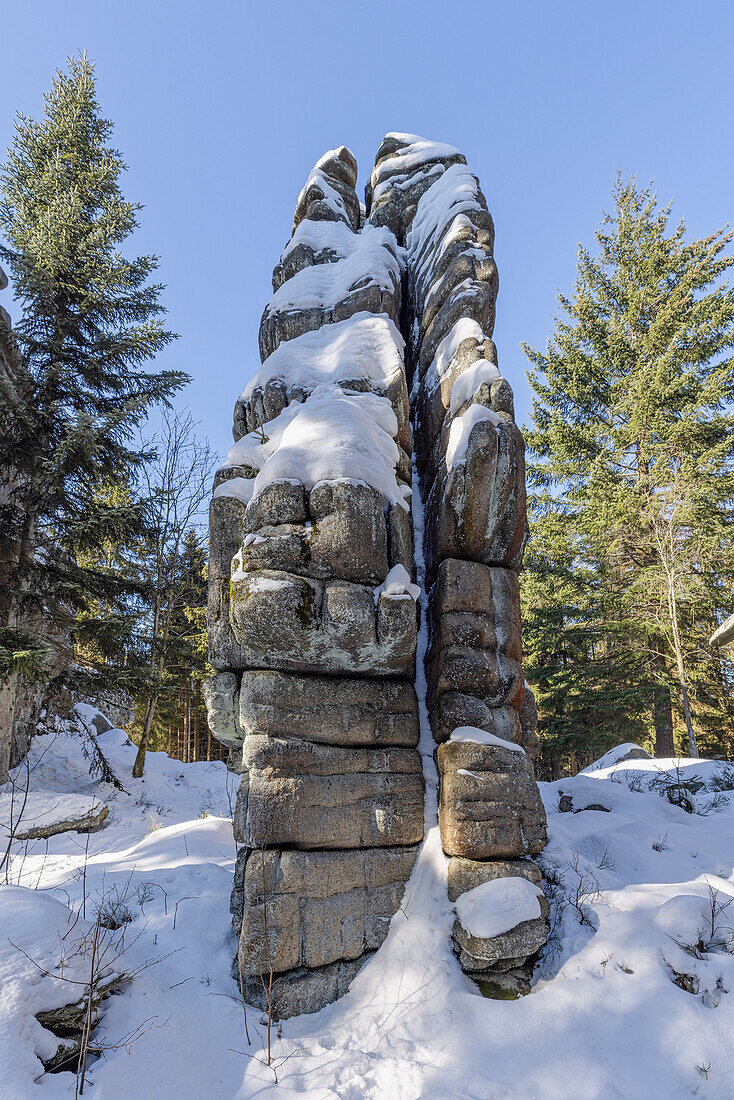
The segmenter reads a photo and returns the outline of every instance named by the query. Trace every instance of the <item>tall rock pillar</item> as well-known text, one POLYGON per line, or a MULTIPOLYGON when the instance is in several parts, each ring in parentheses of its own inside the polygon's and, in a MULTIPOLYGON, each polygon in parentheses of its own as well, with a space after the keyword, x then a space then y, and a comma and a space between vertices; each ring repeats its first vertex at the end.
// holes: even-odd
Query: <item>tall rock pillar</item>
POLYGON ((402 339, 398 327, 404 255, 390 230, 367 224, 355 191, 357 162, 344 147, 326 154, 313 169, 298 200, 292 235, 273 274, 273 295, 262 316, 259 339, 262 365, 235 403, 233 448, 216 476, 211 509, 208 625, 211 663, 219 672, 205 687, 211 728, 221 741, 241 750, 242 774, 234 825, 239 850, 231 908, 239 943, 237 970, 247 1002, 265 1007, 271 974, 275 1017, 313 1011, 339 996, 371 952, 378 948, 399 905, 423 835, 423 789, 414 680, 418 592, 411 580, 412 538, 409 507, 412 445, 402 339))
POLYGON ((427 668, 429 710, 440 780, 439 821, 444 852, 449 856, 449 894, 458 907, 453 942, 463 968, 489 990, 520 993, 528 988, 524 962, 545 942, 547 903, 540 888, 540 873, 531 859, 546 843, 545 816, 530 758, 537 753, 534 705, 523 678, 518 578, 526 536, 526 500, 523 438, 515 422, 512 389, 499 370, 497 350, 492 339, 499 279, 493 255, 494 226, 478 182, 457 150, 410 135, 388 134, 378 152, 367 195, 371 224, 389 227, 406 249, 407 291, 404 314, 414 433, 425 515, 425 553, 430 632, 427 668), (518 924, 492 937, 478 935, 474 913, 501 896, 517 899, 518 924))
POLYGON ((440 780, 439 825, 457 917, 452 938, 461 966, 488 991, 523 992, 528 986, 526 963, 545 939, 547 908, 533 856, 546 844, 545 816, 531 765, 537 746, 533 703, 522 673, 518 578, 526 535, 524 446, 514 419, 512 388, 501 373, 492 337, 498 284, 492 220, 477 181, 458 150, 409 135, 389 134, 379 149, 363 207, 356 196, 356 163, 347 148, 333 150, 316 163, 298 200, 292 235, 273 273, 273 294, 259 325, 261 365, 234 405, 234 446, 217 474, 211 507, 208 627, 211 663, 218 672, 205 687, 210 725, 215 736, 241 754, 241 781, 234 822, 238 855, 231 909, 239 943, 236 971, 247 1001, 264 1007, 271 978, 275 1016, 316 1010, 345 991, 360 966, 381 943, 398 908, 423 835, 423 793, 415 680, 417 614, 410 503, 413 459, 421 475, 429 637, 427 657, 428 705, 440 780), (509 925, 487 934, 474 918, 485 908, 510 910, 509 925))

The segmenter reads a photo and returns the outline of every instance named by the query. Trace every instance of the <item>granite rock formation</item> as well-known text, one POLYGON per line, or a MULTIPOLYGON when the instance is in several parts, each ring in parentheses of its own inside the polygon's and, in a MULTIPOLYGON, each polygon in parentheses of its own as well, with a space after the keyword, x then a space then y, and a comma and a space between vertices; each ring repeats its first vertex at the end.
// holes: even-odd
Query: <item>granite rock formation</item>
POLYGON ((423 835, 423 788, 415 681, 419 591, 415 579, 410 494, 423 498, 428 702, 440 781, 439 821, 452 901, 476 889, 530 892, 516 924, 484 937, 457 918, 453 942, 462 967, 480 981, 523 991, 527 984, 526 961, 544 941, 547 913, 534 856, 545 844, 545 816, 533 775, 537 717, 522 674, 518 582, 526 533, 524 447, 514 419, 512 389, 501 375, 492 336, 498 287, 493 223, 478 183, 458 150, 408 135, 389 134, 380 147, 362 206, 356 194, 357 162, 345 147, 329 152, 315 165, 297 202, 292 235, 273 273, 273 295, 263 314, 259 339, 262 364, 235 404, 232 449, 216 476, 211 508, 208 625, 212 677, 205 690, 212 732, 235 753, 242 775, 234 822, 238 855, 231 909, 239 944, 236 972, 248 1001, 265 1006, 263 975, 272 976, 274 1016, 315 1010, 344 992, 361 965, 381 944, 400 901, 423 835))

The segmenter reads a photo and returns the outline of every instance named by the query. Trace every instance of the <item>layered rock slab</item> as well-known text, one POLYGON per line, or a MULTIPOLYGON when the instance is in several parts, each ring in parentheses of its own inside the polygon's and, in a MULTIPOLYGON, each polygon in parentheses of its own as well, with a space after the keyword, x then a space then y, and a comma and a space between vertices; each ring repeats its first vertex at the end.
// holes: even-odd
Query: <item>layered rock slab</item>
POLYGON ((357 853, 347 852, 253 851, 248 858, 244 876, 245 915, 239 945, 240 968, 245 977, 255 977, 267 971, 271 961, 276 974, 302 967, 318 968, 343 960, 358 960, 365 952, 377 949, 386 937, 390 919, 400 906, 404 888, 417 856, 417 847, 385 849, 366 849, 357 853))
POLYGON ((473 740, 451 740, 438 746, 435 754, 440 779, 439 802, 439 822, 443 849, 449 855, 476 860, 514 859, 539 853, 547 842, 546 814, 529 762, 522 749, 496 744, 483 744, 473 740))

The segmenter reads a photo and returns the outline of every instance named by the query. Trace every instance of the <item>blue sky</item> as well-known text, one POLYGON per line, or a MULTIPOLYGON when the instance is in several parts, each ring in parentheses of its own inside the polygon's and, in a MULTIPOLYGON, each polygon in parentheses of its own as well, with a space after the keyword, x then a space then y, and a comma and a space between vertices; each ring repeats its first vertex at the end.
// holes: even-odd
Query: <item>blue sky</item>
POLYGON ((171 325, 182 337, 158 362, 188 370, 194 382, 182 396, 219 452, 228 449, 233 401, 259 363, 256 327, 270 291, 270 273, 289 234, 296 197, 313 162, 328 148, 347 143, 357 155, 362 188, 382 136, 388 129, 414 132, 459 146, 480 179, 496 224, 500 289, 495 334, 502 369, 515 388, 519 421, 531 406, 520 342, 542 347, 553 327, 556 288, 570 289, 578 241, 590 244, 618 168, 645 181, 654 177, 661 198, 672 198, 694 234, 702 234, 731 220, 734 189, 732 54, 734 7, 725 0, 608 2, 374 0, 366 4, 334 0, 192 3, 187 0, 127 0, 123 3, 25 0, 2 6, 3 55, 0 70, 0 149, 9 143, 16 109, 37 117, 53 72, 71 52, 84 48, 96 59, 100 105, 116 125, 115 140, 130 166, 124 186, 127 197, 146 204, 132 249, 159 253, 171 325))

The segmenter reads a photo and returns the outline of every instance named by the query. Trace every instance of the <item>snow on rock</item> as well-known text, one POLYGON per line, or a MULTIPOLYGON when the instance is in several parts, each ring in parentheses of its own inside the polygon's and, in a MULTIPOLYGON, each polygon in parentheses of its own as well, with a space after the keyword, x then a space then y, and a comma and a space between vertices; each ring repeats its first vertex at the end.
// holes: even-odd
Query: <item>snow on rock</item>
POLYGON ((449 740, 456 742, 468 742, 497 747, 524 754, 524 749, 518 744, 500 738, 486 730, 471 726, 461 726, 453 730, 449 740))
MULTIPOLYGON (((245 465, 258 470, 249 499, 256 496, 272 481, 295 480, 301 482, 309 492, 317 482, 347 479, 368 484, 380 492, 387 503, 397 503, 405 507, 406 488, 397 485, 395 469, 400 455, 394 438, 397 431, 397 419, 388 399, 372 393, 349 393, 334 385, 318 385, 304 402, 294 402, 275 418, 264 425, 265 443, 260 432, 252 432, 244 436, 230 449, 225 466, 245 465)), ((219 485, 214 495, 245 496, 238 487, 231 489, 231 483, 242 479, 232 479, 219 485)))
POLYGON ((497 365, 485 359, 480 359, 462 372, 454 382, 451 389, 450 406, 451 414, 455 413, 474 396, 484 382, 490 384, 501 379, 501 374, 497 365))
POLYGON ((336 259, 343 259, 355 250, 355 232, 343 221, 327 221, 304 218, 296 227, 290 240, 283 251, 280 261, 284 261, 300 244, 309 247, 314 253, 325 252, 333 253, 336 259))
POLYGON ((333 211, 337 216, 349 223, 349 212, 342 196, 334 186, 329 175, 323 169, 322 165, 329 161, 331 157, 339 152, 335 150, 331 150, 323 155, 311 171, 307 180, 298 197, 297 204, 298 209, 310 188, 316 185, 322 196, 322 203, 333 211))
POLYGON ((22 839, 30 832, 61 831, 60 825, 72 830, 78 826, 83 826, 99 816, 104 807, 97 798, 86 795, 61 793, 51 790, 31 790, 26 798, 21 774, 17 790, 7 789, 0 794, 0 836, 8 837, 12 833, 22 839))
POLYGON ((488 939, 512 930, 519 924, 540 917, 541 911, 539 898, 544 894, 540 888, 525 878, 514 876, 488 881, 461 895, 455 903, 456 912, 462 926, 470 935, 488 939))
POLYGON ((420 198, 415 216, 406 237, 406 245, 409 262, 417 280, 428 287, 432 282, 432 272, 446 249, 469 223, 464 215, 471 212, 485 209, 479 198, 480 192, 478 182, 465 164, 452 164, 420 198))
POLYGON ((380 181, 388 170, 393 174, 401 174, 419 167, 429 161, 460 156, 459 150, 448 144, 429 140, 414 134, 395 132, 390 132, 385 135, 385 142, 392 140, 405 144, 397 153, 384 158, 374 170, 374 177, 376 182, 380 181))
MULTIPOLYGON (((347 297, 357 286, 376 285, 386 291, 394 291, 399 284, 404 267, 404 254, 390 231, 367 223, 358 233, 352 233, 353 244, 347 251, 346 236, 342 242, 344 258, 335 263, 309 266, 296 273, 274 293, 267 308, 270 313, 317 308, 332 308, 347 297)), ((314 227, 331 223, 313 222, 314 227)), ((318 236, 318 230, 314 228, 311 235, 318 236)))
POLYGON ((381 594, 391 598, 410 598, 415 601, 419 599, 421 591, 419 586, 411 582, 409 574, 403 565, 397 564, 390 569, 382 585, 375 588, 375 599, 376 603, 381 594))
MULTIPOLYGON (((255 391, 275 379, 281 380, 291 387, 315 388, 323 384, 337 383, 342 380, 364 380, 382 389, 399 379, 403 370, 402 356, 404 340, 394 323, 387 315, 360 312, 345 320, 324 326, 283 343, 269 356, 244 389, 239 402, 249 401, 255 391)), ((342 223, 318 223, 302 222, 300 226, 312 224, 346 228, 342 223)))
MULTIPOLYGON (((234 477, 220 483, 214 490, 213 497, 232 497, 237 499, 246 504, 251 500, 254 492, 255 484, 255 480, 239 477, 234 477)), ((226 464, 221 468, 226 468, 226 464)))
POLYGON ((483 421, 487 421, 493 425, 496 430, 500 430, 503 423, 502 418, 497 413, 483 405, 476 404, 470 406, 464 413, 454 418, 451 423, 445 457, 446 467, 448 471, 464 463, 471 433, 475 425, 483 421))

